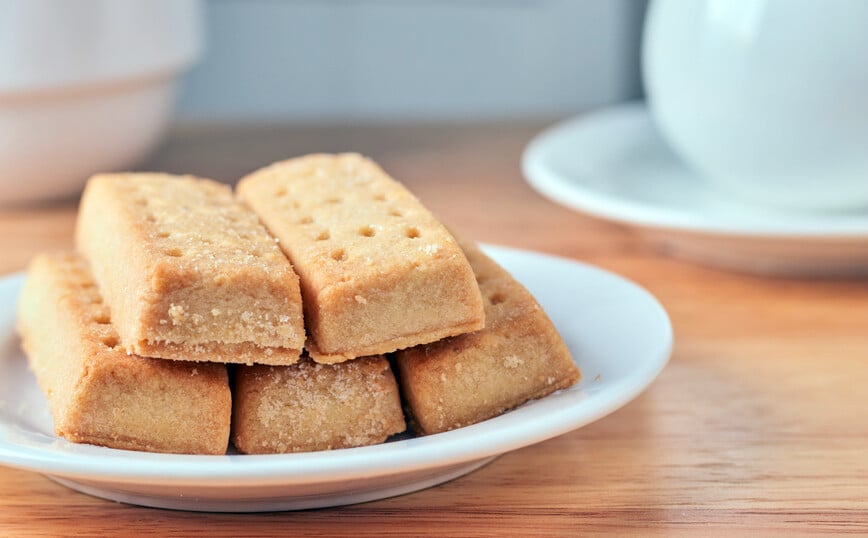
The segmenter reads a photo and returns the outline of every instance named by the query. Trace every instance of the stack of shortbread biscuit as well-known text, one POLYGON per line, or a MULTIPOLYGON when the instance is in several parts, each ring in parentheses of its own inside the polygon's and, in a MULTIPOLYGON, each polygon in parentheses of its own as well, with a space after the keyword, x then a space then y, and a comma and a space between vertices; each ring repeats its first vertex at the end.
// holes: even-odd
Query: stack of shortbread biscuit
POLYGON ((223 455, 230 441, 243 454, 301 452, 377 444, 406 429, 404 409, 417 434, 432 434, 476 423, 575 383, 581 377, 565 345, 541 307, 521 285, 471 243, 459 242, 401 185, 359 154, 311 155, 271 165, 240 180, 236 191, 210 180, 161 174, 112 174, 92 177, 83 194, 76 231, 76 251, 41 255, 32 261, 19 302, 19 329, 33 371, 49 402, 57 434, 70 440, 132 450, 223 455))

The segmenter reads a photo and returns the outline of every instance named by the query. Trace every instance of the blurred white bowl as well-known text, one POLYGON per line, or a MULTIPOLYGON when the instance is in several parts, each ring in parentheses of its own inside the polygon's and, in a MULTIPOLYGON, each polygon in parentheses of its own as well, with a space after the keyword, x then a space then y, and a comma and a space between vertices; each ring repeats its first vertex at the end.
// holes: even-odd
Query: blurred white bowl
POLYGON ((199 0, 0 0, 0 204, 20 203, 67 196, 77 192, 91 173, 129 168, 154 148, 170 119, 177 79, 200 54, 202 39, 199 0))

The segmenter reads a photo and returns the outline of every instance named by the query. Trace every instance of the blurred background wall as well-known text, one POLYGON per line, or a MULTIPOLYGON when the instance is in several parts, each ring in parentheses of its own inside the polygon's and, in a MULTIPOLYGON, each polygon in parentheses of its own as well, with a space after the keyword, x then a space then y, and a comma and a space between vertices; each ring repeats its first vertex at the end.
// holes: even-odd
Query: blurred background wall
POLYGON ((407 120, 443 121, 553 118, 641 96, 638 50, 645 0, 208 0, 205 4, 207 47, 202 60, 185 78, 179 101, 178 120, 189 123, 217 121, 396 122, 407 120))

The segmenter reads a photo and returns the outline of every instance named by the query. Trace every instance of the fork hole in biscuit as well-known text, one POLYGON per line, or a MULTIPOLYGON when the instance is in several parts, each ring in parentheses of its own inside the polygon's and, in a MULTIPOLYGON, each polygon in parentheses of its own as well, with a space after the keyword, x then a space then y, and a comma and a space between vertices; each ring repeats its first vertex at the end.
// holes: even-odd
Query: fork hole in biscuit
POLYGON ((330 239, 330 234, 328 230, 320 232, 316 237, 317 242, 318 241, 322 241, 330 239))
POLYGON ((374 195, 373 199, 376 201, 381 201, 379 202, 386 201, 386 196, 383 194, 382 193, 374 195))
POLYGON ((493 294, 489 296, 489 300, 492 305, 497 305, 502 303, 506 300, 505 296, 501 293, 498 292, 493 294))
POLYGON ((299 220, 299 224, 305 225, 313 223, 313 218, 309 216, 306 216, 299 220))
POLYGON ((347 258, 346 251, 343 249, 336 249, 331 252, 331 257, 333 260, 341 262, 346 260, 347 258))
POLYGON ((338 197, 328 197, 324 202, 324 203, 329 204, 337 204, 341 203, 342 200, 338 197))
POLYGON ((149 213, 145 216, 145 220, 150 223, 152 223, 156 222, 157 219, 156 218, 153 214, 149 213))
POLYGON ((421 234, 418 228, 414 227, 411 227, 406 229, 406 237, 412 239, 420 238, 421 234))
POLYGON ((401 217, 403 216, 403 212, 399 210, 395 209, 394 209, 389 212, 389 215, 397 217, 401 217))
POLYGON ((119 344, 119 340, 117 336, 113 335, 109 335, 101 337, 101 343, 110 349, 115 348, 119 344))
POLYGON ((110 319, 109 315, 105 312, 101 312, 94 315, 92 319, 93 322, 98 324, 105 325, 110 324, 110 319))
POLYGON ((280 197, 285 196, 287 193, 287 189, 284 187, 280 187, 275 190, 275 196, 280 197))
POLYGON ((160 231, 157 233, 157 237, 160 238, 166 238, 170 237, 171 233, 167 231, 160 231))
POLYGON ((365 237, 373 237, 376 235, 376 231, 372 226, 368 225, 359 229, 359 235, 365 237))
POLYGON ((183 254, 180 248, 170 248, 164 250, 163 253, 168 256, 173 257, 181 257, 183 254))

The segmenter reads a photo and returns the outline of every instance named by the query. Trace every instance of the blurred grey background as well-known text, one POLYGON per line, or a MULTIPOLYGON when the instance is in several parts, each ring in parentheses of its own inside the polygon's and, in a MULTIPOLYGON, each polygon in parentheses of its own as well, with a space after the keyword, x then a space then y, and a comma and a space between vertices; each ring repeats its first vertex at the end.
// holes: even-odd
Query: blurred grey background
POLYGON ((206 53, 184 80, 178 106, 178 120, 183 123, 222 122, 300 121, 317 123, 420 120, 437 122, 561 117, 594 107, 640 97, 639 44, 645 0, 209 0, 205 2, 206 53))

